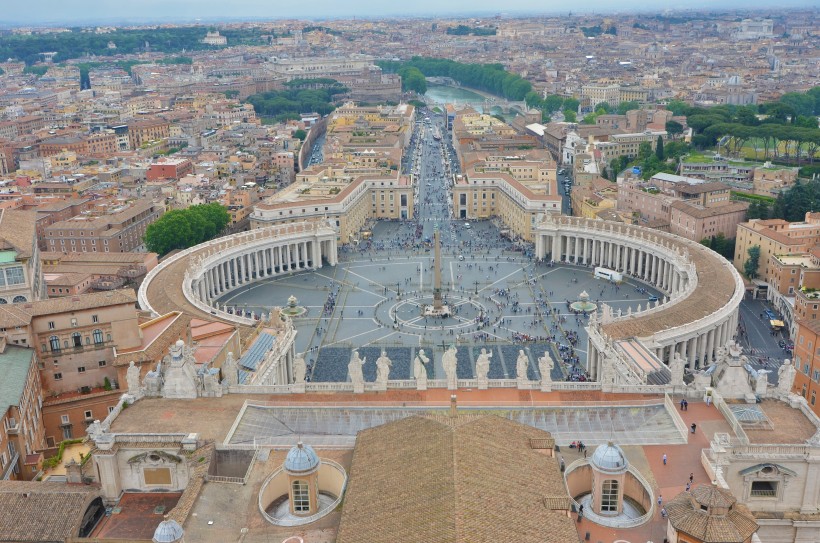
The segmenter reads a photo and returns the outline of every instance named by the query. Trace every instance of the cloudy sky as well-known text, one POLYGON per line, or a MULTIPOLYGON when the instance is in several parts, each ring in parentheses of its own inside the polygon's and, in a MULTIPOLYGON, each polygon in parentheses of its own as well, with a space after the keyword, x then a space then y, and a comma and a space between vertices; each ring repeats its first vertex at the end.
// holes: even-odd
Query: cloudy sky
POLYGON ((181 20, 231 18, 262 18, 267 19, 290 18, 307 18, 374 17, 394 15, 431 16, 457 14, 494 13, 520 14, 525 13, 565 13, 571 10, 622 12, 631 10, 656 11, 665 9, 776 8, 817 6, 817 0, 653 0, 589 0, 581 4, 573 2, 557 2, 552 0, 415 0, 411 2, 360 0, 313 0, 305 3, 279 0, 133 0, 129 1, 105 0, 0 0, 3 4, 0 23, 28 23, 51 24, 104 21, 110 22, 136 20, 174 21, 181 20))

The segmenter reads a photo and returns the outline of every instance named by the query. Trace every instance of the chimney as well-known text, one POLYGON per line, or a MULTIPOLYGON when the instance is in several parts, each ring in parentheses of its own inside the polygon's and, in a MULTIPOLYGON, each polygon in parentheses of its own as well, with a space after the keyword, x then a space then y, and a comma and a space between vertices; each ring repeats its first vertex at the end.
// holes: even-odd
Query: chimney
POLYGON ((449 414, 452 418, 457 416, 457 398, 455 394, 453 394, 450 398, 450 410, 449 414))

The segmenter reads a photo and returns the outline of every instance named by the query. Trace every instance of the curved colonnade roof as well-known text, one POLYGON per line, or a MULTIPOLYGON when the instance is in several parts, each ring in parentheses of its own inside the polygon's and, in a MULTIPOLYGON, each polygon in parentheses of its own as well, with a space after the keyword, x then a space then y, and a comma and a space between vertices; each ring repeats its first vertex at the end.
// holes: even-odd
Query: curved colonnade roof
POLYGON ((251 331, 252 327, 236 323, 200 309, 190 302, 183 293, 182 285, 186 271, 190 266, 191 260, 201 252, 197 252, 167 264, 149 284, 146 290, 146 296, 153 310, 161 315, 174 311, 181 311, 190 316, 207 320, 224 322, 236 326, 240 333, 243 345, 245 339, 251 331))
MULTIPOLYGON (((632 337, 646 338, 669 329, 685 325, 715 313, 729 302, 735 291, 734 268, 719 255, 693 242, 669 234, 650 232, 660 239, 671 242, 689 250, 689 256, 696 268, 698 276, 698 285, 690 295, 666 309, 643 315, 635 315, 618 319, 601 327, 606 335, 614 339, 624 339, 632 337)), ((147 285, 146 296, 153 309, 160 314, 178 310, 195 317, 226 322, 237 326, 242 332, 251 328, 246 325, 240 325, 199 309, 186 299, 182 289, 184 274, 191 260, 198 252, 170 263, 147 285)), ((610 232, 601 229, 602 234, 610 232)), ((628 230, 634 233, 634 228, 628 230)))
MULTIPOLYGON (((716 312, 726 305, 734 295, 736 286, 731 264, 723 261, 723 257, 704 247, 700 249, 684 244, 689 250, 689 255, 697 270, 698 284, 693 292, 667 309, 616 321, 602 326, 602 330, 613 339, 625 339, 631 337, 645 338, 657 333, 693 322, 716 312)), ((663 237, 668 240, 673 238, 663 237)))

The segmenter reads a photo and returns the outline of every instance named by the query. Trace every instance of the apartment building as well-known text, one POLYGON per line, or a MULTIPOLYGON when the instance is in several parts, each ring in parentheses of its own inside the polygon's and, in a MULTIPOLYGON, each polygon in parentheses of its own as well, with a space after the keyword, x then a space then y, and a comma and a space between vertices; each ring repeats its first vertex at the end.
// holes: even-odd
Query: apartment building
POLYGON ((792 187, 797 180, 799 168, 793 168, 773 166, 769 163, 765 163, 763 167, 758 167, 754 169, 752 182, 754 194, 772 197, 776 197, 780 193, 792 187))
POLYGON ((721 182, 732 186, 745 187, 751 184, 755 168, 754 164, 724 159, 717 154, 713 157, 697 156, 685 157, 680 164, 680 174, 687 177, 709 181, 721 182))
POLYGON ((595 149, 601 153, 600 161, 607 164, 612 160, 622 156, 626 156, 632 158, 638 156, 641 143, 649 143, 653 152, 657 145, 657 141, 659 137, 665 142, 669 139, 666 131, 652 131, 648 130, 640 133, 634 133, 614 134, 609 136, 607 141, 600 141, 593 144, 595 149))
POLYGON ((64 439, 83 435, 86 422, 105 418, 109 407, 117 403, 117 372, 113 364, 116 348, 126 349, 140 346, 141 340, 136 308, 136 296, 133 290, 126 289, 58 298, 0 308, 0 334, 6 338, 7 343, 32 347, 38 351, 40 380, 43 388, 43 416, 46 438, 50 446, 64 439))
POLYGON ((464 175, 457 176, 453 189, 453 212, 458 219, 483 219, 495 216, 500 218, 511 234, 529 240, 533 226, 539 214, 561 212, 562 199, 557 188, 557 167, 548 152, 541 150, 518 151, 516 155, 501 156, 485 153, 467 153, 460 149, 464 175))
POLYGON ((739 224, 737 230, 735 256, 732 264, 742 273, 744 264, 748 258, 748 249, 753 246, 760 246, 760 255, 758 269, 758 276, 762 278, 768 277, 770 269, 772 255, 794 255, 807 253, 812 248, 820 242, 820 213, 807 212, 804 221, 791 223, 781 219, 755 219, 739 224))
POLYGON ((809 406, 816 414, 820 415, 820 404, 817 397, 820 392, 820 319, 814 318, 803 318, 796 321, 796 334, 794 338, 794 364, 797 371, 793 387, 793 391, 804 397, 807 401, 809 406))
POLYGON ((581 86, 581 97, 589 99, 589 102, 593 108, 599 103, 606 102, 611 106, 616 107, 620 104, 621 98, 621 88, 619 84, 614 83, 608 84, 590 84, 581 86))
POLYGON ((401 219, 413 219, 414 192, 411 178, 388 169, 382 176, 371 175, 351 176, 343 169, 338 170, 329 167, 307 170, 298 174, 296 182, 255 206, 250 216, 250 228, 254 229, 281 223, 298 222, 307 219, 321 219, 331 222, 337 229, 340 243, 349 243, 358 238, 368 218, 401 219))
POLYGON ((39 472, 43 456, 38 452, 45 448, 44 430, 42 425, 40 376, 38 370, 36 353, 33 349, 7 344, 4 337, 0 337, 0 480, 31 480, 39 472))
POLYGON ((166 139, 170 136, 170 122, 163 120, 157 119, 155 120, 145 120, 132 122, 127 125, 127 132, 129 149, 136 150, 145 145, 154 142, 166 139))
POLYGON ((43 279, 36 234, 36 212, 11 209, 0 209, 0 305, 24 303, 45 298, 45 283, 43 279))
POLYGON ((721 235, 728 239, 735 238, 738 224, 746 220, 746 216, 749 205, 747 202, 729 202, 709 207, 684 201, 679 201, 671 203, 670 222, 670 232, 695 241, 699 241, 721 235))
POLYGON ((730 188, 720 183, 703 183, 693 179, 669 174, 659 173, 647 181, 627 175, 618 185, 618 212, 632 214, 633 218, 643 224, 669 231, 696 241, 721 233, 728 238, 734 238, 735 225, 744 220, 748 204, 730 202, 730 188))
POLYGON ((95 214, 76 216, 64 221, 57 222, 47 227, 43 237, 47 249, 52 252, 128 252, 136 250, 142 246, 146 228, 160 217, 164 211, 164 206, 146 199, 141 199, 129 203, 119 204, 95 214))
POLYGON ((178 180, 187 175, 193 172, 193 165, 190 160, 183 158, 163 158, 149 166, 146 175, 147 181, 154 181, 160 179, 174 179, 178 180))

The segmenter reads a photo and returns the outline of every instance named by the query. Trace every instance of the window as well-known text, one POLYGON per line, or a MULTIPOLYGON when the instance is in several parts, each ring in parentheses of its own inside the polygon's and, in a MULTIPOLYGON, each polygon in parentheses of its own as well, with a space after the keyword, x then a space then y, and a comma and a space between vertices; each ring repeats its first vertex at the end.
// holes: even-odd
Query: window
POLYGON ((50 330, 54 330, 55 328, 55 322, 53 321, 49 321, 48 324, 48 329, 50 330))
POLYGON ((64 415, 61 415, 61 424, 69 424, 70 422, 70 420, 69 415, 64 415))
POLYGON ((80 333, 76 332, 72 334, 72 342, 74 347, 77 348, 82 347, 82 338, 80 333))
POLYGON ((86 369, 84 366, 81 366, 77 368, 78 373, 85 373, 86 369))
POLYGON ((100 329, 96 329, 94 330, 93 331, 93 339, 94 343, 98 345, 103 343, 103 335, 101 330, 100 329))
POLYGON ((601 511, 604 513, 616 513, 618 509, 618 493, 619 495, 618 484, 619 484, 617 480, 605 480, 602 485, 601 504, 601 511))
POLYGON ((49 342, 51 350, 59 352, 61 350, 60 345, 60 341, 58 337, 56 336, 52 336, 49 338, 49 342))
POLYGON ((115 408, 115 406, 108 406, 108 412, 109 414, 113 412, 115 408))
POLYGON ((18 266, 14 267, 5 268, 6 282, 9 285, 23 284, 25 282, 24 277, 23 270, 22 266, 18 266))
POLYGON ((775 481, 752 481, 750 497, 776 497, 778 483, 775 481))
POLYGON ((73 327, 77 327, 78 325, 78 320, 75 318, 71 318, 71 326, 73 327))
POLYGON ((310 508, 310 502, 308 484, 304 481, 298 480, 293 482, 292 486, 293 492, 293 507, 295 512, 300 513, 309 512, 310 508))
POLYGON ((92 315, 92 323, 98 323, 99 321, 98 315, 92 315))
POLYGON ((98 361, 98 367, 105 367, 106 365, 106 361, 104 360, 100 360, 102 361, 98 361))
POLYGON ((84 413, 85 420, 86 419, 92 419, 93 417, 92 411, 90 410, 86 410, 84 413))
POLYGON ((61 380, 62 378, 62 374, 58 372, 59 373, 54 373, 54 379, 57 380, 61 380))

